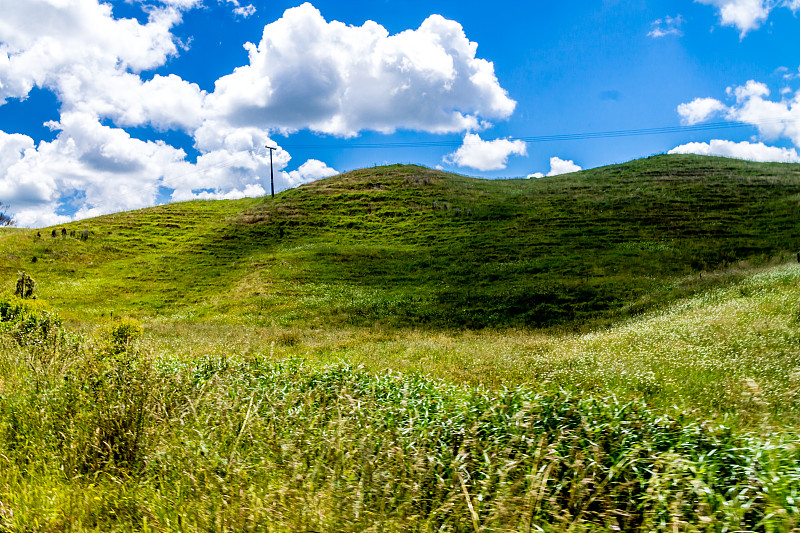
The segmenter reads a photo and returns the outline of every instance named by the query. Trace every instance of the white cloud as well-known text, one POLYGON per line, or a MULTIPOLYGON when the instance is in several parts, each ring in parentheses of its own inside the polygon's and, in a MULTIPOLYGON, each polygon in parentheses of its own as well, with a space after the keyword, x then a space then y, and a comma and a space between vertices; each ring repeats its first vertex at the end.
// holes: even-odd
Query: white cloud
POLYGON ((247 6, 242 6, 239 0, 218 0, 221 4, 223 1, 234 6, 233 13, 244 18, 246 18, 252 15, 256 12, 256 8, 251 4, 245 5, 247 6))
POLYGON ((727 26, 734 26, 740 30, 740 37, 744 38, 747 33, 760 27, 767 19, 771 11, 776 7, 786 7, 797 13, 800 8, 800 0, 696 0, 697 2, 713 6, 718 9, 721 23, 727 26))
MULTIPOLYGON (((172 200, 177 201, 198 197, 197 194, 212 191, 215 198, 226 198, 227 193, 233 191, 255 191, 257 186, 264 190, 270 187, 269 179, 270 165, 269 155, 264 145, 276 145, 264 132, 256 129, 242 130, 231 129, 227 131, 219 131, 220 135, 207 145, 203 153, 187 172, 165 176, 164 185, 174 190, 172 200)), ((275 189, 279 191, 293 186, 291 182, 282 178, 281 169, 285 168, 291 158, 289 154, 279 147, 273 154, 273 168, 275 172, 275 189)))
POLYGON ((184 152, 158 142, 146 142, 131 138, 126 132, 100 124, 94 117, 78 113, 62 114, 60 122, 50 126, 61 131, 53 142, 41 142, 35 149, 32 142, 28 143, 20 158, 3 173, 0 179, 0 196, 13 199, 14 211, 21 226, 39 226, 68 218, 54 216, 66 199, 77 194, 75 218, 82 218, 153 205, 162 176, 185 167, 184 152))
POLYGON ((754 81, 755 80, 749 80, 745 85, 734 88, 729 87, 726 91, 729 95, 733 94, 738 104, 740 104, 754 97, 759 98, 769 96, 770 91, 766 84, 754 81))
POLYGON ((58 1, 38 0, 0 0, 0 72, 0 104, 9 98, 24 98, 35 85, 61 91, 94 76, 130 71, 139 72, 163 65, 167 58, 178 53, 170 30, 180 19, 180 11, 168 7, 151 10, 148 23, 144 25, 133 19, 114 19, 109 4, 100 4, 95 0, 62 0, 58 1))
POLYGON ((265 189, 259 184, 248 184, 243 190, 235 189, 225 192, 218 190, 193 192, 188 190, 176 191, 172 196, 172 201, 209 200, 232 200, 241 199, 247 197, 258 197, 266 195, 265 189))
MULTIPOLYGON (((34 149, 34 141, 30 137, 19 134, 9 134, 0 130, 0 175, 5 175, 11 167, 18 163, 24 156, 26 151, 34 149)), ((6 194, 0 194, 1 197, 7 200, 10 197, 6 194)))
MULTIPOLYGON (((19 225, 38 226, 65 221, 72 217, 55 214, 67 204, 76 219, 154 204, 160 186, 176 189, 177 195, 212 188, 222 197, 240 197, 264 192, 258 181, 266 176, 264 155, 253 155, 254 148, 262 152, 268 137, 262 130, 245 143, 248 131, 217 131, 218 143, 209 140, 195 166, 185 161, 185 153, 162 142, 145 142, 132 138, 124 130, 100 124, 100 119, 109 118, 118 126, 151 126, 161 129, 177 128, 191 133, 202 128, 204 91, 174 75, 156 75, 144 82, 138 72, 162 66, 177 50, 170 28, 180 21, 180 10, 200 5, 194 0, 161 1, 162 7, 148 7, 149 21, 144 25, 133 19, 114 19, 110 6, 91 0, 27 0, 23 2, 0 1, 4 15, 0 21, 0 105, 8 98, 24 98, 35 85, 56 92, 61 104, 61 119, 50 126, 60 131, 54 141, 34 147, 31 138, 4 136, 0 152, 0 194, 11 202, 19 225)), ((289 161, 289 155, 282 151, 276 162, 279 170, 289 161)))
POLYGON ((244 18, 247 18, 251 16, 256 12, 256 8, 251 3, 246 6, 237 7, 234 9, 234 13, 244 18))
MULTIPOLYGON (((102 125, 92 115, 66 112, 58 123, 50 124, 60 132, 54 141, 41 143, 36 148, 31 138, 20 135, 10 135, 0 132, 0 196, 10 203, 19 225, 35 227, 154 205, 161 186, 173 190, 172 199, 178 201, 199 198, 229 199, 263 195, 269 186, 269 157, 263 148, 259 151, 255 146, 262 141, 274 145, 270 139, 256 134, 249 138, 241 132, 234 132, 222 138, 217 148, 199 156, 196 164, 185 162, 185 153, 162 142, 146 142, 133 138, 123 130, 102 125), (69 201, 77 211, 73 217, 55 215, 69 201)), ((289 175, 281 172, 290 159, 289 154, 279 148, 273 157, 276 190, 282 190, 325 174, 326 165, 311 160, 289 175)))
POLYGON ((658 19, 651 24, 652 29, 647 35, 653 38, 659 38, 671 35, 679 36, 684 35, 680 29, 684 21, 681 15, 677 15, 676 17, 667 16, 662 19, 658 19))
POLYGON ((563 160, 557 157, 551 157, 550 159, 551 169, 547 176, 552 176, 569 173, 581 171, 581 167, 575 164, 573 160, 563 160))
MULTIPOLYGON (((550 158, 550 164, 551 168, 547 175, 547 177, 576 172, 583 170, 579 165, 575 164, 573 160, 563 160, 555 156, 550 158)), ((541 178, 545 177, 545 174, 538 172, 526 176, 529 178, 541 178)))
POLYGON ((800 148, 800 90, 792 96, 790 91, 781 91, 781 100, 770 100, 770 90, 765 84, 751 80, 742 86, 728 88, 726 93, 736 101, 732 106, 727 107, 711 98, 697 99, 687 104, 682 104, 677 108, 685 123, 692 124, 699 123, 705 120, 716 112, 725 111, 725 119, 752 125, 758 128, 759 134, 767 140, 772 141, 781 138, 787 138, 800 148))
POLYGON ((800 163, 800 157, 795 149, 791 149, 769 146, 762 143, 736 142, 715 139, 708 143, 702 142, 692 142, 677 147, 669 151, 670 154, 687 154, 710 155, 735 158, 761 162, 773 162, 800 163))
POLYGON ((718 9, 722 25, 737 27, 740 31, 740 36, 743 37, 750 31, 758 28, 767 19, 771 9, 766 5, 764 0, 696 0, 701 3, 712 5, 718 9))
POLYGON ((160 130, 179 129, 190 132, 202 125, 202 107, 206 93, 195 84, 189 83, 172 74, 165 76, 157 75, 144 83, 138 75, 127 73, 101 73, 95 76, 88 75, 84 78, 72 77, 69 83, 61 89, 62 107, 68 110, 74 110, 113 120, 116 125, 124 127, 133 126, 152 126, 160 130))
POLYGON ((461 147, 455 152, 445 157, 444 162, 464 167, 468 167, 483 171, 505 169, 509 156, 514 155, 527 156, 527 145, 522 141, 518 140, 498 139, 484 142, 478 134, 467 133, 461 147))
MULTIPOLYGON (((218 81, 212 94, 173 74, 151 75, 183 48, 172 32, 186 10, 202 6, 202 0, 131 0, 147 12, 148 23, 114 17, 111 4, 93 0, 0 0, 0 107, 9 99, 24 99, 35 86, 54 92, 60 101, 60 119, 49 124, 58 132, 55 140, 37 145, 28 137, 0 133, 0 197, 12 204, 19 225, 38 226, 155 204, 162 188, 171 189, 174 200, 196 198, 236 198, 263 194, 269 187, 269 157, 263 146, 274 145, 269 132, 303 129, 349 137, 365 130, 388 132, 403 129, 442 133, 483 129, 492 120, 508 118, 516 104, 499 84, 492 63, 476 57, 477 44, 469 41, 460 25, 434 14, 417 29, 393 35, 374 21, 358 27, 327 21, 310 3, 287 11, 282 18, 266 27, 260 45, 247 44, 251 61, 218 81), (122 127, 151 127, 157 130, 178 129, 191 135, 200 154, 195 164, 187 162, 185 152, 163 143, 134 139, 122 127)), ((323 162, 311 159, 292 172, 283 172, 292 157, 281 148, 273 154, 276 191, 338 173, 323 162)), ((503 140, 484 143, 480 141, 464 161, 500 169, 511 154, 525 154, 524 142, 503 140)), ((252 16, 256 7, 233 0, 217 0, 232 7, 237 16, 252 16)))
POLYGON ((694 125, 703 122, 712 116, 728 109, 722 102, 712 98, 697 98, 691 102, 680 104, 676 110, 681 117, 681 122, 686 125, 694 125))
POLYGON ((211 118, 239 126, 256 126, 291 131, 305 128, 328 134, 351 136, 365 129, 389 133, 401 128, 437 133, 456 132, 480 128, 483 119, 505 119, 512 113, 516 104, 499 85, 492 63, 476 57, 477 45, 467 39, 460 24, 433 14, 419 28, 393 35, 372 20, 359 27, 326 21, 315 7, 307 3, 286 11, 281 19, 265 27, 262 40, 257 46, 248 42, 249 63, 217 81, 215 91, 207 98, 207 110, 211 118))
POLYGON ((730 108, 728 115, 729 119, 753 125, 757 127, 761 135, 768 140, 773 140, 783 137, 790 139, 796 146, 800 147, 800 92, 795 93, 794 98, 786 98, 791 93, 786 93, 780 101, 769 100, 770 92, 766 85, 751 80, 744 86, 728 90, 729 94, 733 94, 736 99, 736 105, 730 108))
MULTIPOLYGON (((34 86, 49 89, 57 92, 63 111, 87 113, 114 120, 117 125, 126 126, 152 125, 160 129, 175 128, 189 129, 198 127, 205 93, 195 84, 191 84, 174 75, 164 76, 157 75, 145 83, 137 73, 162 66, 177 50, 171 28, 181 20, 180 12, 173 7, 150 8, 149 22, 143 25, 132 19, 114 19, 110 6, 93 0, 62 0, 58 2, 43 0, 0 0, 0 9, 4 16, 0 20, 0 105, 10 98, 25 98, 34 86)), ((166 2, 173 6, 190 7, 194 2, 166 2)))
POLYGON ((283 173, 286 180, 293 187, 305 183, 337 175, 338 171, 328 166, 323 162, 313 159, 307 161, 296 170, 287 173, 283 173))
MULTIPOLYGON (((787 81, 800 78, 800 68, 798 68, 796 72, 791 72, 787 67, 782 67, 776 72, 782 74, 783 79, 787 81)), ((800 2, 800 0, 797 1, 800 2)))

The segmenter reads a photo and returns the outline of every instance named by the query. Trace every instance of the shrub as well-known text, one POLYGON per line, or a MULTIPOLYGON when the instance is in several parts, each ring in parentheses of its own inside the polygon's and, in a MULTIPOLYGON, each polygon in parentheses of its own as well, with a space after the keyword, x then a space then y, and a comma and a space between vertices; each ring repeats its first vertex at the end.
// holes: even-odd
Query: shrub
POLYGON ((105 358, 102 353, 85 354, 66 373, 62 385, 52 395, 58 399, 58 412, 53 414, 53 433, 59 439, 64 469, 76 473, 111 472, 131 474, 143 467, 144 452, 148 445, 147 435, 153 416, 152 394, 157 385, 150 360, 133 353, 124 352, 105 358))
POLYGON ((96 332, 100 347, 104 351, 110 354, 119 354, 129 351, 132 343, 142 335, 143 329, 141 323, 131 317, 114 320, 99 327, 96 332))
POLYGON ((35 298, 34 293, 36 287, 36 283, 26 272, 20 272, 15 288, 15 295, 20 298, 35 298))
POLYGON ((37 301, 22 298, 18 296, 0 297, 0 331, 7 331, 20 345, 27 344, 40 344, 50 339, 61 330, 62 320, 58 314, 46 309, 45 305, 37 301))

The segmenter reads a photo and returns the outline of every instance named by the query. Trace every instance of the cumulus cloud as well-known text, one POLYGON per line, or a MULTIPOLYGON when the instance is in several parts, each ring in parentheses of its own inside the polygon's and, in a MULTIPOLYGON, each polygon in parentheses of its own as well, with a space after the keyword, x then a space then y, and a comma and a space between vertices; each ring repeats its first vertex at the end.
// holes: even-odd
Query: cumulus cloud
MULTIPOLYGON (((94 0, 73 0, 58 2, 31 0, 24 2, 0 1, 3 16, 0 20, 0 104, 11 98, 25 98, 33 87, 50 89, 58 95, 63 111, 87 113, 113 120, 118 126, 136 126, 149 125, 161 129, 177 128, 188 130, 199 126, 205 93, 195 84, 189 83, 174 75, 156 76, 146 82, 141 79, 139 72, 159 67, 178 52, 170 29, 180 21, 180 11, 171 7, 151 8, 148 23, 143 25, 132 19, 115 19, 109 5, 98 3, 94 0)), ((190 7, 193 2, 169 2, 171 6, 190 7)))
POLYGON ((672 35, 679 36, 683 35, 681 28, 684 21, 681 15, 677 15, 676 17, 667 16, 662 19, 655 20, 651 25, 652 29, 647 35, 653 38, 660 38, 672 35))
POLYGON ((581 171, 583 169, 576 164, 575 164, 573 160, 563 160, 557 157, 551 157, 550 162, 551 166, 551 170, 548 174, 548 176, 552 176, 569 173, 581 171))
MULTIPOLYGON (((224 138, 216 148, 200 156, 195 164, 187 163, 184 152, 161 142, 146 142, 133 138, 123 130, 103 125, 93 116, 80 113, 65 113, 59 122, 49 124, 60 132, 55 140, 34 146, 33 140, 25 136, 0 133, 0 196, 12 205, 19 225, 36 227, 154 205, 161 187, 172 189, 172 200, 179 201, 201 198, 210 199, 232 199, 265 194, 269 184, 269 158, 263 147, 259 153, 252 145, 265 139, 268 144, 275 145, 268 137, 238 135, 238 139, 224 138), (57 215, 70 201, 77 211, 73 216, 57 215)), ((276 188, 280 190, 297 185, 297 181, 312 179, 322 171, 319 165, 309 163, 287 175, 279 171, 276 175, 276 188)), ((280 148, 274 155, 273 162, 276 169, 286 168, 290 155, 280 148)))
POLYGON ((171 31, 172 26, 180 21, 180 11, 167 7, 151 10, 148 23, 143 25, 132 19, 114 19, 109 4, 101 4, 94 0, 72 0, 56 2, 44 0, 0 0, 0 71, 0 104, 11 98, 24 98, 34 86, 68 92, 76 84, 86 83, 87 79, 108 73, 139 72, 163 65, 177 50, 171 31))
POLYGON ((702 122, 715 115, 728 109, 722 102, 712 98, 696 98, 692 102, 680 104, 676 110, 681 117, 681 122, 685 125, 695 125, 702 122))
POLYGON ((338 171, 328 166, 323 162, 313 159, 307 161, 296 170, 287 173, 283 173, 286 180, 292 187, 305 183, 337 175, 338 171))
MULTIPOLYGON (((265 129, 227 127, 203 120, 204 91, 174 75, 156 75, 144 82, 139 72, 159 67, 178 52, 170 29, 180 21, 180 11, 200 4, 191 0, 161 1, 161 7, 148 7, 149 19, 146 25, 132 19, 114 19, 110 6, 91 0, 0 2, 4 15, 0 21, 0 105, 9 98, 25 98, 34 86, 54 91, 59 96, 61 119, 49 125, 59 132, 55 141, 34 146, 32 138, 3 134, 0 144, 0 196, 13 205, 18 224, 25 226, 39 226, 155 204, 160 187, 172 188, 176 199, 203 197, 235 198, 265 193, 262 181, 268 178, 264 146, 270 139, 265 129), (199 136, 196 141, 202 154, 194 165, 187 162, 185 153, 162 142, 146 142, 133 138, 122 129, 102 124, 102 119, 109 119, 117 126, 150 126, 160 129, 180 129, 199 136), (75 212, 70 217, 58 212, 75 212), (208 132, 219 125, 213 135, 208 132)), ((280 150, 274 162, 278 170, 285 167, 291 156, 280 150)))
MULTIPOLYGON (((19 225, 38 226, 154 204, 166 187, 174 201, 195 198, 235 198, 264 194, 269 187, 269 155, 263 146, 274 145, 270 133, 304 129, 341 136, 353 136, 366 129, 387 133, 402 129, 439 133, 477 131, 511 115, 516 104, 499 84, 492 63, 477 57, 477 44, 469 41, 458 23, 433 14, 419 28, 393 35, 374 21, 359 27, 326 21, 312 4, 302 4, 265 28, 260 44, 246 44, 250 61, 217 81, 213 94, 173 74, 152 74, 183 49, 172 32, 186 10, 202 6, 202 0, 135 0, 147 14, 147 22, 115 18, 111 4, 93 0, 0 0, 0 107, 9 99, 23 99, 36 87, 54 92, 60 101, 60 119, 49 124, 57 133, 56 140, 35 144, 32 138, 0 132, 0 197, 13 205, 19 225), (191 136, 199 153, 195 164, 187 161, 185 152, 160 141, 141 141, 120 128, 129 127, 182 130, 191 136)), ((508 155, 525 153, 524 142, 502 140, 483 143, 476 134, 471 153, 463 146, 458 158, 479 168, 503 168, 508 155)), ((293 171, 285 172, 292 157, 281 148, 273 154, 276 191, 338 173, 321 161, 311 159, 293 171)), ((242 17, 253 15, 255 6, 237 0, 217 0, 242 17)))
MULTIPOLYGON (((551 168, 546 176, 553 176, 575 172, 583 170, 579 165, 575 164, 573 160, 563 160, 555 156, 550 158, 550 164, 551 168)), ((526 176, 529 178, 541 178, 545 177, 545 174, 538 172, 526 176)))
POLYGON ((342 136, 352 136, 365 129, 388 133, 403 129, 440 133, 457 132, 480 128, 484 119, 505 119, 512 113, 516 104, 499 84, 492 63, 476 57, 477 45, 468 40, 460 24, 437 15, 430 16, 418 29, 390 35, 384 27, 370 20, 360 27, 326 21, 316 8, 308 3, 286 11, 281 19, 265 27, 262 39, 258 45, 248 43, 249 62, 216 82, 215 91, 206 98, 209 117, 238 126, 258 126, 290 131, 302 129, 342 136))
POLYGON ((800 90, 792 97, 788 97, 790 93, 785 93, 781 99, 776 101, 769 99, 771 92, 765 84, 751 80, 743 86, 727 89, 728 94, 734 97, 736 103, 729 110, 727 117, 731 120, 742 122, 756 126, 762 136, 768 140, 773 140, 783 137, 790 139, 796 146, 800 146, 800 90))
POLYGON ((693 124, 702 122, 717 112, 725 111, 724 117, 728 120, 750 124, 756 127, 763 138, 769 141, 786 138, 792 141, 796 146, 800 147, 800 90, 792 96, 792 91, 782 91, 780 100, 770 100, 771 92, 766 84, 751 80, 744 85, 736 87, 729 87, 726 92, 733 102, 730 107, 710 98, 698 99, 678 107, 678 111, 685 123, 693 124))
POLYGON ((465 135, 462 146, 454 153, 445 156, 444 163, 453 164, 463 167, 468 167, 483 171, 505 169, 509 156, 514 155, 527 156, 527 144, 519 140, 499 139, 488 141, 483 141, 478 134, 469 133, 465 135))
POLYGON ((797 13, 800 8, 800 0, 695 0, 700 3, 714 6, 719 12, 720 20, 723 25, 735 27, 740 30, 740 37, 744 38, 747 33, 760 27, 767 19, 771 11, 776 7, 786 7, 797 13))
POLYGON ((43 142, 34 148, 33 143, 23 139, 16 139, 18 145, 9 147, 7 142, 0 145, 0 160, 8 161, 8 154, 19 154, 16 162, 6 169, 0 182, 0 194, 14 204, 18 222, 21 226, 40 226, 69 218, 53 216, 64 206, 65 198, 77 195, 80 199, 75 218, 84 218, 122 210, 154 205, 161 178, 168 172, 175 171, 186 166, 184 152, 160 142, 146 142, 132 138, 122 130, 102 125, 93 117, 78 113, 62 114, 60 122, 49 124, 60 132, 53 142, 43 142), (19 151, 20 145, 24 145, 24 151, 19 151))
POLYGON ((710 155, 742 159, 760 162, 771 162, 800 163, 800 157, 795 149, 768 146, 762 143, 736 142, 715 139, 708 143, 702 142, 692 142, 677 147, 669 151, 670 154, 687 154, 710 155))
MULTIPOLYGON (((172 175, 165 178, 164 185, 175 190, 171 198, 176 201, 200 197, 206 197, 227 198, 228 191, 240 191, 233 194, 244 194, 248 191, 256 191, 258 186, 265 190, 269 187, 270 158, 265 146, 275 146, 267 131, 257 128, 235 128, 220 124, 205 123, 196 133, 196 146, 201 150, 202 154, 188 172, 178 175, 172 175), (207 196, 196 196, 203 193, 207 196)), ((291 158, 290 154, 279 147, 273 154, 273 169, 280 171, 288 165, 291 158)), ((278 173, 275 180, 276 190, 282 190, 293 186, 290 180, 283 179, 282 174, 278 173)))

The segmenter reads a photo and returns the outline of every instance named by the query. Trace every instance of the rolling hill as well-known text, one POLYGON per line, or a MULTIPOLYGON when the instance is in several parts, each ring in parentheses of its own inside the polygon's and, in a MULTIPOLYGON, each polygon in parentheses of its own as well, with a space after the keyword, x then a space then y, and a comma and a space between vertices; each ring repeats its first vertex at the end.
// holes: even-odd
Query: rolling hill
POLYGON ((286 191, 274 198, 178 203, 86 220, 40 231, 16 230, 0 235, 1 276, 9 286, 22 269, 39 281, 41 294, 73 319, 84 320, 116 311, 141 316, 176 313, 202 317, 223 315, 285 325, 317 323, 361 325, 376 324, 438 328, 529 327, 603 323, 674 299, 726 277, 707 273, 735 274, 738 268, 776 261, 800 250, 800 165, 767 164, 698 156, 668 155, 538 180, 479 180, 415 166, 394 165, 351 172, 286 191))

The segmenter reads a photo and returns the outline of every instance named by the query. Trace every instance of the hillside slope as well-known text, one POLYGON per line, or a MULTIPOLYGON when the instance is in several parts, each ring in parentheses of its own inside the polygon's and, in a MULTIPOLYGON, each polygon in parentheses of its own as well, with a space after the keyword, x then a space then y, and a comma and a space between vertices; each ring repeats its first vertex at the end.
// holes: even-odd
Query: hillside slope
POLYGON ((479 180, 414 166, 394 166, 360 170, 312 183, 270 198, 175 204, 72 223, 54 230, 16 231, 0 234, 0 276, 9 288, 19 270, 26 270, 39 281, 41 294, 74 319, 84 320, 113 311, 144 315, 179 313, 197 317, 222 315, 264 323, 375 324, 445 327, 542 326, 603 321, 668 301, 714 282, 720 277, 700 274, 766 263, 800 250, 800 165, 754 163, 718 158, 674 155, 661 156, 540 180, 479 180), (89 230, 89 240, 79 240, 82 230, 89 230))

